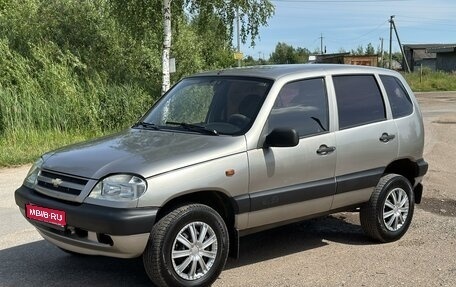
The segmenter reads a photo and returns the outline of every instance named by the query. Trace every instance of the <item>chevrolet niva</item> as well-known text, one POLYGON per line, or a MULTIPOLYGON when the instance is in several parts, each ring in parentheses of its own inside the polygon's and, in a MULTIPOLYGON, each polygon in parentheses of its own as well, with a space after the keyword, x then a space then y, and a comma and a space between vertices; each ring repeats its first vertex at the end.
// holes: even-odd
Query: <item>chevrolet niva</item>
POLYGON ((424 132, 421 113, 412 91, 399 73, 385 69, 344 65, 278 65, 231 69, 202 73, 184 78, 169 91, 132 127, 117 134, 74 145, 44 154, 31 168, 23 184, 15 193, 15 200, 22 213, 46 240, 70 253, 130 258, 142 256, 145 269, 152 282, 159 286, 194 286, 209 285, 214 282, 224 267, 228 255, 237 256, 240 236, 285 224, 341 211, 351 211, 359 208, 361 225, 367 235, 380 242, 390 242, 402 237, 411 223, 415 203, 420 203, 423 188, 421 182, 429 166, 423 159, 424 132))

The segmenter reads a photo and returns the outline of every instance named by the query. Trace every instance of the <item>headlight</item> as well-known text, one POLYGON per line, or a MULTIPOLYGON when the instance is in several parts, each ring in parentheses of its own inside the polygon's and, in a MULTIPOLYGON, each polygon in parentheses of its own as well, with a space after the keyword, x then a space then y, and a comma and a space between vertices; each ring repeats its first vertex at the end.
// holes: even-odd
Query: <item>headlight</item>
POLYGON ((109 200, 114 201, 129 201, 138 199, 142 195, 143 195, 147 188, 147 184, 146 181, 139 177, 131 175, 123 174, 110 176, 98 182, 96 186, 92 190, 89 197, 93 198, 109 200))
POLYGON ((24 185, 30 188, 34 188, 37 182, 37 178, 40 171, 43 163, 43 159, 41 158, 40 158, 33 164, 28 173, 24 181, 24 185))

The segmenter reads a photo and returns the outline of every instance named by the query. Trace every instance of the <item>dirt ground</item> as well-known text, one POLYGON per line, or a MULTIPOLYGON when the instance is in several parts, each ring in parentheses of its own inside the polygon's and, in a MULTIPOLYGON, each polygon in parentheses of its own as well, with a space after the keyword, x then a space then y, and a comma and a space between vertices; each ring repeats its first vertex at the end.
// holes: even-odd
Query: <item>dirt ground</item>
MULTIPOLYGON (((341 213, 267 231, 242 238, 240 259, 228 259, 227 266, 213 286, 456 286, 456 195, 454 183, 456 174, 456 92, 446 93, 425 93, 417 95, 424 115, 426 134, 424 159, 429 162, 429 170, 423 181, 424 191, 422 204, 416 206, 413 222, 407 234, 399 241, 386 244, 378 244, 369 240, 361 230, 357 213, 341 213)), ((19 186, 29 167, 21 167, 14 169, 0 169, 0 279, 0 286, 148 286, 148 279, 143 271, 141 261, 136 259, 126 260, 98 257, 73 257, 65 254, 41 239, 35 230, 23 219, 14 203, 13 194, 15 188, 19 186)))

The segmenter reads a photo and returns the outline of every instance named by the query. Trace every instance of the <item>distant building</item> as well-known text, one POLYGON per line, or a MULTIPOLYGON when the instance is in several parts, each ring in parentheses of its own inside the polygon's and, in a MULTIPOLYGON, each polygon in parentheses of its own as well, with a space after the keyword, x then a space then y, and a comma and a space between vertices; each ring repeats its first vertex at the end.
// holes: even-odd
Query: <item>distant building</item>
POLYGON ((446 46, 435 48, 428 49, 429 52, 432 52, 436 54, 436 69, 448 72, 452 72, 456 71, 456 45, 446 45, 446 46))
MULTIPOLYGON (((409 65, 412 72, 418 70, 421 66, 429 68, 433 70, 440 70, 449 72, 456 71, 456 44, 403 44, 404 53, 409 65)), ((405 61, 402 65, 405 66, 405 61)))
POLYGON ((343 64, 359 65, 368 66, 378 66, 378 55, 351 55, 348 52, 346 53, 324 54, 320 55, 316 55, 316 63, 322 63, 343 64))

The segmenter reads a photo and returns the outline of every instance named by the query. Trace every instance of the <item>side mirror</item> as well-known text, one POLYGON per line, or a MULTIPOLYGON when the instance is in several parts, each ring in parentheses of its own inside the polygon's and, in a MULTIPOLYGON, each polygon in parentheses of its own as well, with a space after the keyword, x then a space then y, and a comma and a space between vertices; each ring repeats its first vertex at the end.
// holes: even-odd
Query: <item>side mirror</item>
POLYGON ((297 132, 295 129, 283 128, 275 128, 271 133, 266 136, 265 143, 265 147, 293 147, 298 145, 299 141, 299 137, 297 132))

